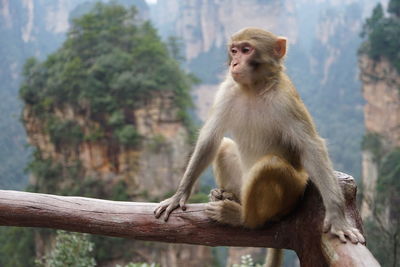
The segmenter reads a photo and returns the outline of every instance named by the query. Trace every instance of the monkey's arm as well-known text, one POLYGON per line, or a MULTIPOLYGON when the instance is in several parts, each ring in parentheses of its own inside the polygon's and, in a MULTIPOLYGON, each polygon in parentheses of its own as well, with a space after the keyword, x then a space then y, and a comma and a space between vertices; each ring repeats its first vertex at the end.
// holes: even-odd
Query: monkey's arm
POLYGON ((189 197, 194 183, 203 171, 212 161, 221 142, 224 132, 224 127, 225 123, 223 117, 223 107, 215 107, 214 111, 201 130, 194 150, 182 179, 176 193, 171 197, 161 202, 154 212, 156 217, 158 219, 165 210, 164 220, 167 221, 169 216, 172 211, 180 206, 185 211, 185 204, 189 197))
POLYGON ((346 236, 354 243, 360 242, 364 244, 365 240, 361 233, 348 222, 346 218, 344 205, 345 205, 343 195, 333 171, 332 165, 323 139, 321 138, 315 133, 315 135, 310 135, 304 138, 301 145, 302 165, 308 173, 312 182, 314 183, 319 190, 321 194, 326 211, 324 225, 324 233, 329 231, 333 234, 339 237, 342 242, 346 242, 346 236))
POLYGON ((338 182, 334 174, 332 166, 324 140, 318 134, 314 124, 310 115, 302 102, 292 98, 292 100, 287 107, 289 111, 291 120, 286 125, 287 139, 286 141, 300 153, 301 163, 304 168, 308 173, 311 180, 316 186, 320 192, 326 211, 325 215, 324 228, 325 233, 329 231, 333 234, 339 237, 342 242, 346 242, 346 236, 354 243, 360 242, 364 243, 365 239, 357 229, 353 227, 346 219, 344 198, 338 182))

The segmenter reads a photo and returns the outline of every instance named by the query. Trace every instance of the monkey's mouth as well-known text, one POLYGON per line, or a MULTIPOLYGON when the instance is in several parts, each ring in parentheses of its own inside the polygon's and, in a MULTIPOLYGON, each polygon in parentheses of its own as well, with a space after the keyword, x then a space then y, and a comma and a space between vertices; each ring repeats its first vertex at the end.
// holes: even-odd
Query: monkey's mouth
POLYGON ((239 72, 231 72, 231 75, 233 79, 237 82, 241 81, 243 78, 243 74, 239 72))
POLYGON ((238 77, 243 76, 243 72, 239 71, 235 70, 237 71, 234 70, 231 70, 232 77, 233 76, 234 76, 238 77))

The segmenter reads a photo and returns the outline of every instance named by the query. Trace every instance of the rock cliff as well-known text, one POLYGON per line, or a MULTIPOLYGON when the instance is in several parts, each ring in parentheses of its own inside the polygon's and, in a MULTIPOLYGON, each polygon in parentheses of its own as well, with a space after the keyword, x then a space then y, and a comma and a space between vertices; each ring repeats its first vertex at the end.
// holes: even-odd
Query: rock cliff
MULTIPOLYGON (((18 118, 21 110, 21 104, 18 98, 18 89, 20 84, 22 68, 27 58, 34 56, 42 59, 48 54, 58 48, 64 39, 71 22, 70 12, 76 13, 77 6, 84 9, 93 4, 95 0, 62 0, 46 1, 24 0, 19 1, 5 0, 0 0, 0 31, 2 37, 0 41, 0 81, 0 97, 5 101, 0 107, 0 113, 3 114, 0 125, 4 130, 0 132, 0 156, 7 159, 0 163, 0 171, 1 175, 0 184, 1 189, 15 189, 22 190, 27 186, 28 180, 23 170, 29 160, 30 150, 26 148, 26 137, 23 127, 18 118)), ((143 18, 149 18, 149 10, 144 0, 122 0, 119 2, 129 5, 136 4, 143 18)))
MULTIPOLYGON (((177 116, 177 109, 174 105, 172 93, 163 93, 154 96, 149 102, 134 110, 125 111, 128 115, 127 120, 134 122, 137 132, 145 138, 138 149, 110 142, 105 137, 95 141, 84 140, 75 146, 69 146, 61 144, 55 144, 48 132, 44 121, 37 117, 28 105, 24 110, 23 116, 29 143, 38 149, 44 159, 51 159, 55 165, 59 163, 66 166, 70 166, 75 162, 80 162, 82 172, 79 174, 83 177, 94 177, 105 182, 110 185, 123 181, 127 184, 130 195, 139 201, 145 199, 136 197, 144 194, 150 196, 154 199, 161 199, 167 194, 175 190, 180 179, 189 150, 188 139, 188 131, 177 116)), ((88 136, 92 130, 101 127, 97 121, 92 121, 71 107, 56 109, 54 115, 61 122, 72 122, 80 126, 84 134, 88 136)), ((33 176, 30 184, 36 184, 35 178, 33 176)), ((111 134, 106 132, 105 136, 111 134)))
MULTIPOLYGON (((29 141, 41 154, 42 160, 51 160, 53 166, 62 166, 59 175, 72 175, 68 173, 79 164, 78 170, 74 173, 79 177, 53 177, 57 182, 52 188, 56 188, 58 192, 69 194, 73 193, 76 188, 80 188, 79 195, 98 195, 110 199, 142 201, 160 200, 175 191, 180 180, 190 149, 188 142, 189 134, 181 119, 177 116, 178 110, 174 104, 174 95, 168 91, 155 94, 147 101, 135 109, 125 111, 126 118, 131 121, 139 134, 144 137, 139 146, 131 147, 116 144, 106 138, 109 133, 105 133, 105 137, 94 141, 84 140, 74 146, 59 144, 55 144, 52 138, 46 130, 46 126, 42 120, 36 116, 29 104, 24 108, 23 117, 27 132, 29 141)), ((206 262, 211 262, 212 258, 210 248, 203 247, 169 244, 151 244, 135 241, 130 241, 125 243, 131 253, 130 260, 140 262, 157 262, 164 266, 202 266, 206 262)), ((91 120, 80 112, 69 106, 62 109, 55 109, 54 114, 59 121, 73 122, 80 126, 85 134, 89 134, 92 129, 100 126, 98 122, 91 120)), ((38 250, 38 255, 42 255, 49 247, 45 245, 48 237, 40 235, 36 239, 38 250)), ((111 261, 100 262, 100 266, 110 266, 121 261, 117 252, 111 261)), ((36 186, 43 191, 43 185, 32 174, 30 183, 36 186)))
MULTIPOLYGON (((360 78, 362 82, 362 92, 366 102, 364 108, 365 125, 367 134, 376 136, 379 140, 380 148, 379 154, 383 155, 388 153, 397 147, 400 147, 400 76, 392 65, 384 58, 378 61, 372 60, 367 55, 362 55, 359 60, 360 74, 360 78)), ((361 209, 361 213, 364 219, 371 216, 374 208, 375 196, 380 166, 376 149, 363 148, 362 157, 362 166, 363 174, 362 178, 363 192, 363 199, 361 209)))
POLYGON ((190 61, 197 57, 202 53, 206 53, 214 47, 224 47, 227 39, 239 29, 247 25, 262 27, 268 26, 269 29, 274 30, 278 33, 289 33, 290 40, 296 40, 297 28, 293 20, 293 5, 288 1, 266 1, 264 4, 254 0, 248 1, 237 0, 233 1, 224 0, 218 1, 209 0, 205 1, 199 1, 195 0, 183 1, 176 0, 166 1, 160 0, 155 7, 153 19, 162 33, 174 34, 182 38, 185 48, 185 57, 190 61), (259 14, 268 14, 268 16, 262 16, 259 14), (282 23, 284 19, 287 23, 282 23))
POLYGON ((361 72, 360 74, 360 78, 362 82, 362 91, 364 98, 366 101, 364 108, 364 115, 366 131, 379 134, 387 143, 386 145, 391 148, 400 146, 400 76, 392 65, 386 59, 382 59, 378 62, 372 60, 366 56, 362 56, 360 59, 359 64, 361 72))

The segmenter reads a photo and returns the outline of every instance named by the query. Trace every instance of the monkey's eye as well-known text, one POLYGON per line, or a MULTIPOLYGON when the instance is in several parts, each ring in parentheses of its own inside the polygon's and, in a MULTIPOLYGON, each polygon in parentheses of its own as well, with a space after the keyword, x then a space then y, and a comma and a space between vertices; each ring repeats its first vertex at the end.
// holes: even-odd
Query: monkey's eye
POLYGON ((251 51, 251 47, 247 46, 243 47, 242 47, 241 51, 243 54, 247 54, 251 51))
POLYGON ((232 53, 230 54, 236 54, 238 52, 237 48, 231 48, 230 52, 232 53))

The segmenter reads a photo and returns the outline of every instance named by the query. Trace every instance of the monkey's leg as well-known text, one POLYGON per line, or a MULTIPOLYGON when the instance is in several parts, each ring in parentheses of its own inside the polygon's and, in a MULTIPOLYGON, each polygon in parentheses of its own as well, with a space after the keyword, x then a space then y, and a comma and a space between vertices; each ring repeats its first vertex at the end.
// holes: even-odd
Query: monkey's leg
POLYGON ((242 225, 242 218, 241 216, 242 212, 242 208, 240 204, 235 201, 226 199, 221 201, 210 202, 207 204, 206 213, 208 217, 220 223, 234 226, 238 226, 242 225))
POLYGON ((218 188, 210 191, 210 203, 208 204, 206 212, 209 217, 221 223, 237 226, 242 224, 241 215, 242 214, 241 207, 239 203, 242 181, 242 174, 240 158, 237 146, 235 142, 228 138, 223 138, 215 159, 213 165, 214 174, 218 188))
POLYGON ((284 159, 278 156, 272 155, 267 155, 260 159, 250 170, 247 174, 244 181, 241 198, 241 202, 243 207, 243 225, 250 228, 255 228, 263 225, 266 221, 278 218, 290 212, 295 206, 302 195, 306 186, 308 177, 306 173, 295 169, 284 159))
POLYGON ((215 201, 228 199, 229 200, 233 200, 239 202, 240 198, 240 194, 242 181, 242 173, 239 152, 236 143, 232 140, 224 137, 219 148, 217 154, 213 163, 213 168, 214 174, 218 188, 211 190, 210 195, 210 201, 215 201))
MULTIPOLYGON (((296 170, 285 160, 277 156, 271 155, 267 155, 260 160, 254 165, 246 176, 242 193, 243 225, 250 228, 254 228, 263 225, 266 221, 278 218, 286 214, 292 210, 303 193, 307 182, 308 176, 305 172, 296 170)), ((268 248, 265 267, 275 267, 282 266, 283 260, 283 249, 268 248)))

